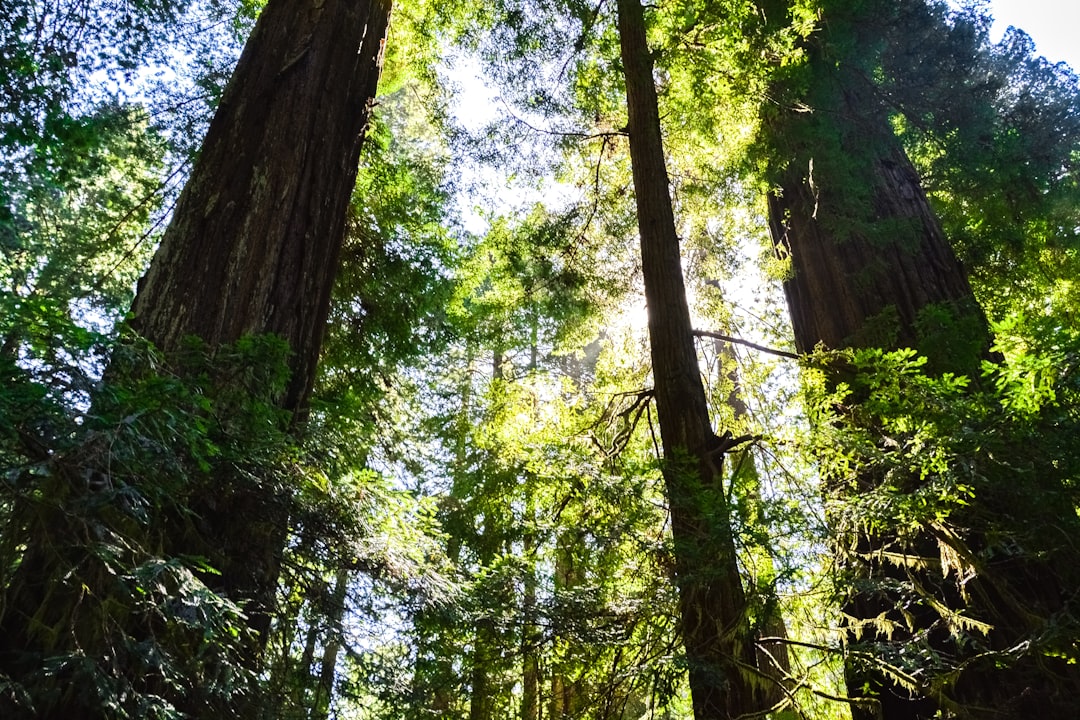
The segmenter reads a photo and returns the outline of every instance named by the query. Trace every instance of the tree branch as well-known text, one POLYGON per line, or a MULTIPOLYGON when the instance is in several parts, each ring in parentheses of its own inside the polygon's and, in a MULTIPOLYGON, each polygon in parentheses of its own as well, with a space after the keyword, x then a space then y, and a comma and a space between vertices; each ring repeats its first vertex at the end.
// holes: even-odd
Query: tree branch
POLYGON ((711 331, 701 330, 692 330, 692 334, 696 337, 705 337, 717 339, 727 342, 746 346, 756 350, 778 356, 797 360, 802 358, 798 354, 786 351, 775 349, 748 341, 719 333, 711 331))

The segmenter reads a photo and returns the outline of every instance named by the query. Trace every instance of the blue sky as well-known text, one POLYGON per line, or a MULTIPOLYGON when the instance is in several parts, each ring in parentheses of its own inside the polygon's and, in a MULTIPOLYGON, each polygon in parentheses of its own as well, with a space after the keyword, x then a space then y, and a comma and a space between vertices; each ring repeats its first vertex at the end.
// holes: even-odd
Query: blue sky
POLYGON ((1080 71, 1080 0, 991 0, 990 7, 995 20, 993 32, 996 40, 1010 24, 1020 28, 1030 35, 1035 42, 1038 53, 1053 61, 1066 61, 1076 70, 1080 71))

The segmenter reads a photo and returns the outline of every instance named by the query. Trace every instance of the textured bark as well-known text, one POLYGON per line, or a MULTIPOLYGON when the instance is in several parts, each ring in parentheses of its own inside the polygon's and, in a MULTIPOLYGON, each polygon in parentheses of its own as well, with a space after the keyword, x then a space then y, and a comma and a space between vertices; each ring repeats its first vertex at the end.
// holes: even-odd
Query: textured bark
MULTIPOLYGON (((391 0, 269 0, 243 53, 149 271, 140 283, 131 325, 173 359, 189 335, 201 337, 211 349, 249 334, 276 333, 292 348, 290 380, 280 406, 301 414, 312 384, 361 144, 375 93, 391 0)), ((0 635, 0 672, 17 680, 41 672, 23 659, 70 652, 93 661, 115 655, 116 635, 125 642, 159 632, 131 607, 122 587, 92 557, 97 538, 80 535, 78 513, 64 514, 70 495, 93 493, 83 478, 65 477, 60 463, 52 481, 67 486, 54 492, 57 521, 42 534, 48 541, 26 548, 17 583, 8 588, 0 635), (102 578, 68 589, 69 568, 102 578), (49 623, 46 634, 32 617, 36 612, 49 623)), ((270 489, 220 472, 202 484, 214 486, 187 509, 145 529, 152 548, 168 557, 206 557, 221 574, 204 576, 210 586, 244 606, 256 637, 266 637, 288 524, 286 500, 270 489)), ((132 668, 110 666, 100 672, 127 674, 125 681, 151 695, 162 695, 190 716, 220 717, 226 708, 209 709, 198 691, 202 678, 190 678, 187 692, 132 668)), ((52 705, 35 708, 39 718, 102 718, 119 710, 103 711, 94 689, 73 682, 62 688, 52 705)), ((91 440, 75 450, 88 458, 79 465, 87 477, 108 473, 91 440)), ((260 699, 239 692, 227 712, 256 713, 260 699)), ((260 671, 262 641, 250 648, 245 670, 260 671)), ((133 707, 133 698, 110 698, 133 707)))
POLYGON ((263 12, 225 92, 171 222, 134 301, 132 326, 166 353, 180 350, 185 336, 196 335, 212 347, 252 334, 275 333, 287 342, 293 353, 292 376, 282 405, 291 410, 301 409, 311 389, 344 232, 346 210, 356 178, 359 155, 381 68, 381 53, 389 18, 390 0, 272 0, 263 12))
POLYGON ((715 452, 718 440, 712 430, 694 344, 660 130, 652 61, 647 44, 643 12, 639 0, 618 0, 621 52, 626 82, 630 149, 640 237, 656 402, 664 455, 663 471, 670 506, 683 639, 686 651, 695 719, 734 718, 761 709, 757 682, 753 679, 755 658, 729 519, 730 511, 719 478, 723 452, 715 452))
MULTIPOLYGON (((980 361, 989 357, 990 337, 985 318, 928 202, 917 173, 891 130, 887 115, 865 77, 824 51, 828 30, 807 41, 812 75, 808 97, 813 113, 787 111, 771 118, 765 126, 775 145, 790 152, 769 202, 770 226, 778 254, 791 260, 792 274, 784 284, 798 348, 880 347, 889 350, 913 346, 928 358, 931 372, 962 372, 978 382, 980 361), (951 319, 942 329, 923 321, 930 309, 946 309, 951 319)), ((909 541, 863 533, 845 540, 853 545, 847 568, 860 582, 848 594, 844 610, 854 621, 848 640, 903 641, 900 632, 888 636, 874 630, 874 619, 884 615, 925 635, 936 651, 964 668, 953 686, 932 690, 930 684, 911 692, 881 670, 853 661, 847 667, 849 695, 874 700, 852 709, 855 719, 923 720, 945 711, 978 717, 1023 717, 1037 708, 1044 717, 1060 717, 1062 690, 1075 673, 1050 658, 1026 658, 1007 668, 979 661, 971 647, 956 642, 927 603, 913 603, 900 613, 901 598, 889 585, 912 580, 942 605, 993 625, 988 642, 999 651, 1025 641, 1036 627, 1022 603, 1048 617, 1065 607, 1052 570, 1035 557, 996 565, 993 578, 975 577, 959 587, 936 571, 904 569, 881 558, 883 550, 915 557, 936 557, 937 541, 928 529, 909 541)), ((953 519, 970 529, 963 540, 974 553, 986 546, 985 527, 997 514, 1009 511, 979 497, 969 517, 953 519)), ((874 488, 879 478, 860 477, 862 488, 874 488)))
MULTIPOLYGON (((947 243, 921 187, 917 173, 889 130, 883 115, 868 114, 855 89, 846 88, 832 95, 838 107, 816 107, 815 112, 828 113, 841 138, 860 144, 846 149, 865 164, 856 175, 869 184, 867 196, 873 207, 855 208, 861 214, 853 219, 844 217, 844 184, 824 173, 813 174, 813 146, 792 160, 769 201, 770 229, 779 254, 791 260, 792 271, 784 286, 798 350, 808 352, 820 345, 832 349, 875 346, 890 349, 921 346, 917 325, 920 312, 929 305, 943 305, 973 317, 981 332, 980 347, 989 347, 987 332, 964 272, 947 243)), ((887 675, 850 662, 846 670, 849 696, 874 699, 874 703, 852 706, 854 719, 917 720, 933 717, 939 706, 932 698, 910 694, 887 675)), ((870 590, 850 593, 843 610, 853 619, 852 641, 887 638, 860 624, 893 613, 894 599, 887 593, 870 590)), ((848 570, 863 578, 887 582, 895 573, 900 581, 904 572, 882 563, 854 563, 848 570)), ((924 347, 936 365, 963 372, 975 371, 975 366, 959 367, 946 348, 924 347)), ((859 554, 865 556, 891 546, 888 538, 863 536, 855 540, 859 554)), ((803 118, 792 116, 781 118, 780 127, 788 129, 803 118)), ((916 621, 926 627, 934 620, 922 616, 916 621)))
MULTIPOLYGON (((830 349, 874 345, 884 338, 891 347, 920 347, 921 341, 916 326, 920 311, 932 304, 947 304, 969 313, 978 312, 966 275, 949 246, 931 210, 916 173, 902 149, 892 142, 884 153, 873 158, 875 220, 897 219, 896 234, 884 239, 857 233, 840 240, 815 217, 834 188, 811 188, 812 179, 797 171, 787 175, 779 191, 769 197, 770 227, 778 248, 792 263, 792 276, 784 284, 798 351, 811 352, 819 343, 830 349), (867 334, 867 327, 880 323, 881 333, 867 334)), ((949 358, 939 348, 928 348, 943 363, 949 358)), ((983 340, 988 339, 982 318, 983 340)))
MULTIPOLYGON (((262 13, 222 99, 160 247, 138 289, 131 326, 169 356, 182 350, 186 336, 199 336, 211 349, 251 334, 273 333, 287 342, 291 351, 289 380, 281 406, 301 416, 312 387, 342 242, 347 208, 355 182, 360 150, 378 83, 391 0, 317 0, 272 0, 262 13)), ((221 494, 205 498, 197 510, 196 536, 182 537, 174 551, 206 555, 221 574, 211 585, 232 599, 247 603, 251 626, 262 636, 268 628, 287 525, 287 508, 260 488, 234 487, 228 478, 221 478, 221 494)))

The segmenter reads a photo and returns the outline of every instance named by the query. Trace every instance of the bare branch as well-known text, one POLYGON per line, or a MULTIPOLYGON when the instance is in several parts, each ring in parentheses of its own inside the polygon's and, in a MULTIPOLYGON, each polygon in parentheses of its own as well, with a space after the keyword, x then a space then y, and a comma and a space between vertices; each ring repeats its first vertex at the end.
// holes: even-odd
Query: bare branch
POLYGON ((801 356, 795 353, 776 349, 765 346, 742 339, 722 334, 717 332, 702 330, 693 330, 692 333, 695 337, 705 337, 717 339, 727 342, 741 345, 767 353, 782 357, 799 360, 801 356))

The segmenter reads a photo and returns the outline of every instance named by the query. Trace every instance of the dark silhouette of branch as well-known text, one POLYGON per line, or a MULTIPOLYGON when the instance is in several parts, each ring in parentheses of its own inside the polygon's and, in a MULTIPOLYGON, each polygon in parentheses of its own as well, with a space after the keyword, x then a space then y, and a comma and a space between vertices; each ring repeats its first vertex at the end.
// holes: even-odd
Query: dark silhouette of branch
POLYGON ((693 330, 692 332, 695 337, 705 337, 717 339, 727 342, 742 345, 763 352, 778 356, 797 360, 801 358, 799 354, 772 348, 738 338, 711 331, 699 330, 693 330))

